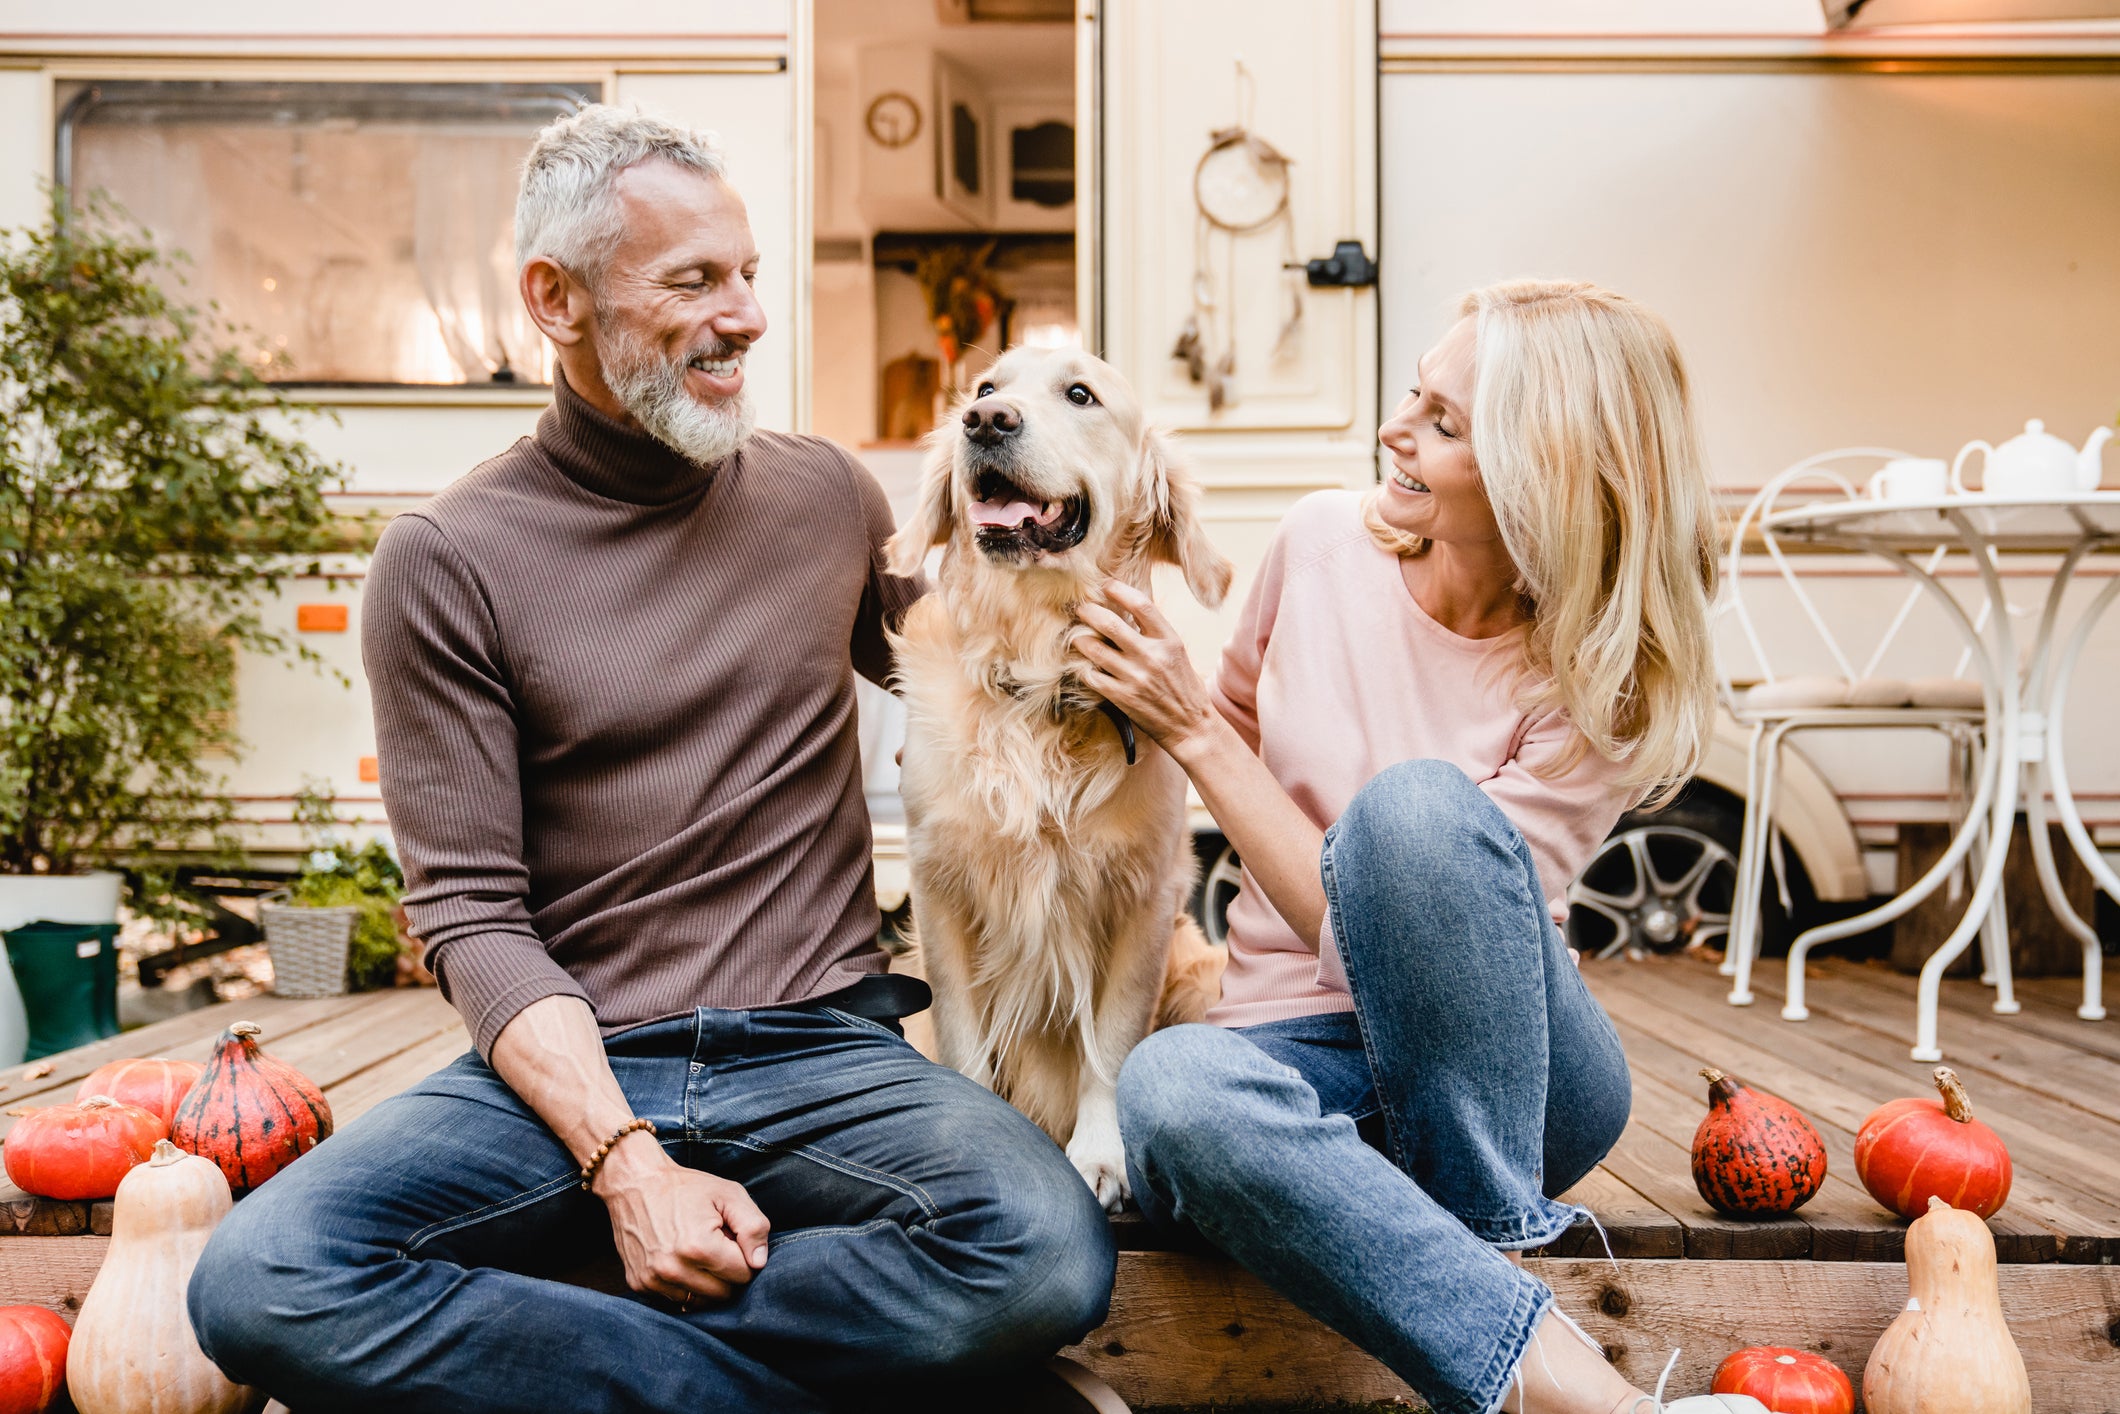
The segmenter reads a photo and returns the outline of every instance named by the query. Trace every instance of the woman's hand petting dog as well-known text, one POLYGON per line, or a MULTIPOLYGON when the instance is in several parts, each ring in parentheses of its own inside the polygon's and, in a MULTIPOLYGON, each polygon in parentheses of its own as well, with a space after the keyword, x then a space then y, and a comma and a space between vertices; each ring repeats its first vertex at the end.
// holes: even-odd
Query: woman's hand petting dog
POLYGON ((1115 579, 1105 579, 1077 607, 1077 618, 1085 628, 1074 636, 1074 648, 1087 664, 1081 681, 1127 714, 1137 726, 1176 758, 1187 740, 1213 724, 1215 713, 1206 685, 1192 665, 1185 643, 1149 595, 1115 579))
MULTIPOLYGON (((1080 674, 1085 684, 1116 705, 1175 758, 1183 758, 1185 741, 1199 737, 1216 717, 1208 692, 1176 631, 1149 596, 1118 580, 1106 579, 1078 605, 1077 616, 1084 628, 1075 635, 1074 648, 1089 666, 1080 674)), ((1570 947, 1569 957, 1579 965, 1580 953, 1570 947)))

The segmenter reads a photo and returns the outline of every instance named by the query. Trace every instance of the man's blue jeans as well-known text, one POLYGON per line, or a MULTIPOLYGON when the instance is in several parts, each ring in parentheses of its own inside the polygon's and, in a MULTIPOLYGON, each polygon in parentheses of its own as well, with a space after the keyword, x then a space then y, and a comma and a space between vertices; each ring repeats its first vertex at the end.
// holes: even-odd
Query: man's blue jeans
POLYGON ((924 1059, 885 1024, 815 1005, 750 1011, 713 1010, 620 1033, 606 1044, 620 1086, 677 1161, 742 1183, 772 1223, 768 1262, 735 1299, 684 1315, 659 1298, 613 1296, 544 1279, 612 1242, 603 1203, 580 1188, 575 1160, 489 1066, 471 1053, 368 1113, 240 1202, 208 1243, 189 1290, 189 1312, 205 1351, 235 1379, 261 1387, 305 1414, 335 1411, 814 1411, 854 1396, 865 1406, 892 1388, 1033 1362, 1102 1321, 1116 1262, 1108 1224, 1085 1183, 1041 1130, 978 1084, 924 1059))
POLYGON ((1498 1408, 1552 1293, 1499 1252, 1542 1246, 1572 1223, 1576 1210, 1552 1200, 1593 1169, 1622 1132, 1631 1106, 1630 1075, 1614 1027, 1586 989, 1547 910, 1528 848, 1505 815, 1454 765, 1416 760, 1387 769, 1366 785, 1325 838, 1322 878, 1356 1010, 1232 1030, 1192 1024, 1155 1034, 1133 1052, 1119 1078, 1119 1100, 1132 1192, 1152 1219, 1188 1225, 1396 1371, 1442 1414, 1484 1414, 1498 1408), (1363 1138, 1380 1120, 1382 1152, 1363 1138))

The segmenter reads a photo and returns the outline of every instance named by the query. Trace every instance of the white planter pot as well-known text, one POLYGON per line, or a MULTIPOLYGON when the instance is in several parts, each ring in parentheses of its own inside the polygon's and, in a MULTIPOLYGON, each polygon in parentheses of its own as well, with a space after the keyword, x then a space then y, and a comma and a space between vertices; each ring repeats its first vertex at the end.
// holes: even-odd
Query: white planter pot
MULTIPOLYGON (((0 875, 0 933, 37 921, 89 924, 116 923, 123 880, 116 872, 101 871, 77 875, 0 875)), ((0 1067, 22 1062, 28 1039, 27 1017, 18 986, 7 962, 4 949, 0 949, 0 1067)))

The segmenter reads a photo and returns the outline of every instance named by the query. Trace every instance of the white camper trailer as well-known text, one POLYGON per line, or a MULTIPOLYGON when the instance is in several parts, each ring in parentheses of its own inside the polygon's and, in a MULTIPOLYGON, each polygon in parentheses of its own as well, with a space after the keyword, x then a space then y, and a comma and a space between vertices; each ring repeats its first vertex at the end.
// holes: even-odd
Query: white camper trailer
MULTIPOLYGON (((1374 482, 1374 430, 1465 288, 1516 274, 1582 276, 1631 293, 1669 318, 1691 360, 1715 475, 1732 506, 1806 454, 1853 444, 1945 457, 1975 437, 1997 443, 2034 416, 2076 441, 2120 411, 2120 24, 2039 16, 2097 6, 1993 6, 2034 23, 1970 23, 1966 7, 1879 0, 1865 8, 1803 0, 1562 4, 1554 0, 653 0, 622 7, 384 1, 337 13, 245 0, 51 7, 6 0, 0 25, 0 226, 40 220, 46 181, 102 190, 190 259, 190 287, 251 330, 257 359, 335 417, 307 434, 349 472, 342 508, 385 516, 434 493, 535 424, 550 365, 516 306, 506 232, 515 163, 538 125, 578 101, 630 103, 721 134, 764 253, 760 290, 773 330, 749 362, 762 425, 825 433, 853 448, 902 502, 918 464, 913 441, 999 342, 1082 341, 1135 380, 1153 420, 1187 438, 1218 543, 1239 562, 1238 597, 1283 510, 1309 491, 1374 482), (975 259, 1003 309, 951 360, 935 338, 933 275, 975 259)), ((273 660, 244 664, 231 781, 261 852, 298 848, 290 806, 305 780, 330 782, 342 806, 384 826, 357 644, 362 564, 352 558, 285 594, 284 623, 353 683, 273 660)), ((1777 823, 1812 895, 1843 904, 1891 890, 1898 827, 1953 811, 1949 751, 1934 734, 1812 733, 1790 757, 1777 823)), ((2120 656, 2092 654, 2077 677, 2073 781, 2092 829, 2120 840, 2120 757, 2098 730, 2120 656)), ((1813 555, 1800 566, 1815 603, 1867 654, 1905 597, 1893 569, 1855 556, 1813 555)), ((1734 680, 1815 670, 1806 618, 1768 564, 1751 605, 1772 669, 1738 636, 1724 642, 1734 680)), ((885 698, 865 699, 880 892, 892 906, 905 889, 885 698)), ((1748 776, 1734 722, 1705 767, 1686 825, 1732 851, 1748 776)), ((1897 625, 1883 671, 1950 674, 1960 650, 1942 617, 1922 607, 1897 625)), ((2029 612, 2055 569, 2051 556, 2007 555, 1998 570, 2029 612)), ((1229 621, 1166 595, 1204 666, 1229 621)), ((1201 817, 1210 907, 1235 868, 1201 817)), ((2075 610, 2112 571, 2092 563, 2070 595, 2075 610)), ((1938 572, 1971 596, 1977 569, 1959 561, 1938 572)))

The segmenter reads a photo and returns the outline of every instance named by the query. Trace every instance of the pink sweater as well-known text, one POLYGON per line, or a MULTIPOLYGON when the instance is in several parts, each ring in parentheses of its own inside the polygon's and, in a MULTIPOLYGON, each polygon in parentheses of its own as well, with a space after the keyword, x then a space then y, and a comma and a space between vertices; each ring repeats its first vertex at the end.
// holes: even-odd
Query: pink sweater
MULTIPOLYGON (((1304 498, 1283 518, 1250 591, 1213 686, 1213 700, 1305 813, 1322 828, 1332 824, 1372 775, 1405 759, 1430 758, 1455 763, 1494 800, 1527 839, 1555 919, 1565 915, 1565 890, 1627 805, 1630 791, 1616 784, 1619 768, 1591 753, 1560 778, 1537 776, 1532 768, 1564 751, 1573 729, 1557 711, 1531 719, 1511 699, 1520 674, 1511 660, 1512 641, 1461 638, 1429 617, 1406 590, 1396 558, 1376 544, 1362 525, 1357 494, 1328 490, 1304 498)), ((1229 956, 1221 1000, 1206 1019, 1235 1027, 1352 1007, 1329 936, 1321 975, 1320 949, 1285 924, 1247 869, 1228 915, 1229 956)))

